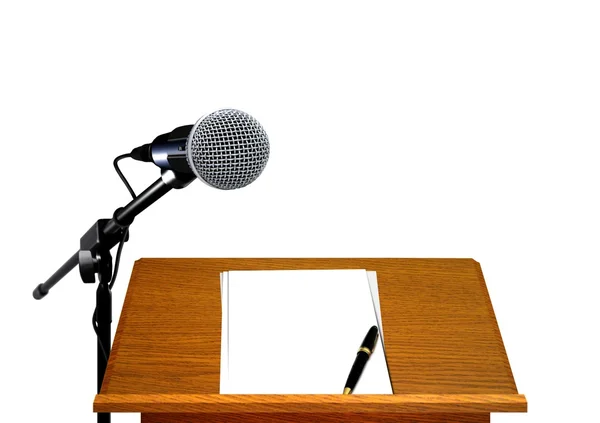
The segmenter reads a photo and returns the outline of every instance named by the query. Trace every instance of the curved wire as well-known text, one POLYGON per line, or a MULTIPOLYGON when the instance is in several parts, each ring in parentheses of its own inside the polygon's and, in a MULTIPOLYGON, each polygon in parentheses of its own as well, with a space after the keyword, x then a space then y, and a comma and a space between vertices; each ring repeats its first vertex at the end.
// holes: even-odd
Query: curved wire
MULTIPOLYGON (((124 244, 129 232, 128 226, 123 232, 123 235, 119 243, 117 254, 115 260, 115 265, 109 286, 111 290, 117 278, 121 256, 124 244)), ((129 154, 124 154, 114 158, 113 165, 117 173, 133 198, 135 199, 136 195, 131 186, 121 171, 118 165, 118 162, 123 159, 132 156, 129 154)), ((108 361, 108 353, 99 336, 97 322, 97 308, 95 308, 93 313, 92 320, 93 327, 97 337, 100 348, 105 360, 108 361)))
POLYGON ((117 173, 122 181, 125 185, 131 195, 135 200, 136 196, 136 195, 131 186, 127 180, 124 176, 119 167, 118 164, 119 161, 125 158, 131 157, 131 154, 127 153, 129 154, 124 154, 119 156, 114 159, 113 164, 114 167, 117 173))

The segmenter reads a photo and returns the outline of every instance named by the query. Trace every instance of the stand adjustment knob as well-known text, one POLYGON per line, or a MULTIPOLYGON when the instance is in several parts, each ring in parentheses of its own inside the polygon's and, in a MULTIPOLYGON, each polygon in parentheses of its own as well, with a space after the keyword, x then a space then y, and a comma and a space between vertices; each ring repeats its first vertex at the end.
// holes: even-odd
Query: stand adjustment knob
POLYGON ((97 261, 89 250, 79 250, 79 269, 82 280, 85 283, 95 283, 95 276, 97 264, 97 261))

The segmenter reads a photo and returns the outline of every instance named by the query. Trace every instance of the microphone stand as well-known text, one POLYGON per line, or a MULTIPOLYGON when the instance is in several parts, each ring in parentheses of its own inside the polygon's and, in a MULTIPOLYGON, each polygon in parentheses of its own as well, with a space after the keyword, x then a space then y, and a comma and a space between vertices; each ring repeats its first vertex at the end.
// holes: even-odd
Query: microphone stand
MULTIPOLYGON (((127 241, 129 236, 126 232, 136 216, 172 189, 177 189, 185 187, 195 179, 194 175, 176 172, 169 170, 163 170, 160 178, 125 206, 117 209, 111 219, 100 219, 80 238, 80 249, 74 254, 45 282, 37 286, 33 292, 33 297, 38 300, 44 298, 52 288, 78 264, 83 283, 94 283, 96 273, 99 282, 96 294, 97 348, 97 392, 100 392, 110 353, 111 344, 112 303, 111 282, 113 265, 110 250, 122 240, 127 241)), ((98 423, 110 423, 110 413, 98 413, 98 423)))

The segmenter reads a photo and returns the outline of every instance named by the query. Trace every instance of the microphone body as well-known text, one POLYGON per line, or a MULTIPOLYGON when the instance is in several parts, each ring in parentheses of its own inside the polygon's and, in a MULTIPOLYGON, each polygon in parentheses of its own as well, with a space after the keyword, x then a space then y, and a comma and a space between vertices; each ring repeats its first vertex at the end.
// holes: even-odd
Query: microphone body
POLYGON ((186 146, 188 138, 194 125, 186 125, 174 129, 172 132, 159 135, 152 143, 145 144, 132 150, 131 157, 137 160, 147 162, 152 162, 163 170, 171 170, 187 174, 193 174, 192 170, 188 164, 186 156, 186 146))

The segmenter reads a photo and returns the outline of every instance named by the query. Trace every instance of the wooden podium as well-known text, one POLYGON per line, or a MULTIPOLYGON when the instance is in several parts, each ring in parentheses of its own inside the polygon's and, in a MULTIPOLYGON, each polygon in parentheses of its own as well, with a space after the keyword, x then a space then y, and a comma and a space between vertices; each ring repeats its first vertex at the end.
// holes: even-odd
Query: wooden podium
MULTIPOLYGON (((190 422, 220 423, 236 422, 490 422, 490 412, 526 412, 526 398, 518 393, 481 270, 480 265, 472 259, 389 259, 385 258, 311 259, 274 259, 238 258, 234 259, 141 259, 135 263, 101 391, 94 400, 94 412, 141 412, 143 423, 190 422), (377 271, 387 359, 394 395, 219 395, 221 312, 219 273, 226 270, 311 269, 343 269, 348 268, 377 271)), ((273 342, 277 342, 276 334, 272 334, 273 342)))

